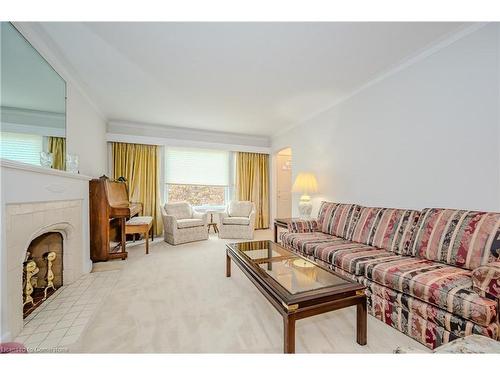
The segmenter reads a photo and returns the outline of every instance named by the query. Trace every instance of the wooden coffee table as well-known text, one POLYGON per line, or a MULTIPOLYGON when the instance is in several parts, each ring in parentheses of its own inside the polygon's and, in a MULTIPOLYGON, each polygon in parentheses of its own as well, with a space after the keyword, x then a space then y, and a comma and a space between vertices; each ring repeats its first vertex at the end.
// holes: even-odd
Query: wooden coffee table
POLYGON ((227 244, 226 253, 226 276, 231 277, 231 259, 240 268, 283 317, 284 327, 284 353, 295 353, 295 324, 297 320, 355 305, 357 309, 357 343, 365 346, 367 339, 367 316, 365 287, 343 276, 321 266, 271 241, 252 241, 248 242, 227 244))

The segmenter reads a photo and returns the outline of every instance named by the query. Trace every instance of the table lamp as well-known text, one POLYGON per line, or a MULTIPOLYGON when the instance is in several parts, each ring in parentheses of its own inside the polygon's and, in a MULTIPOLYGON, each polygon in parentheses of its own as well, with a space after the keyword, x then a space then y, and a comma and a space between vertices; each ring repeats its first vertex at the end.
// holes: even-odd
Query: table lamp
POLYGON ((299 203, 299 213, 301 218, 309 218, 312 210, 311 198, 309 194, 312 193, 317 192, 317 182, 314 174, 310 173, 299 173, 294 182, 292 189, 293 192, 298 192, 302 193, 299 203))

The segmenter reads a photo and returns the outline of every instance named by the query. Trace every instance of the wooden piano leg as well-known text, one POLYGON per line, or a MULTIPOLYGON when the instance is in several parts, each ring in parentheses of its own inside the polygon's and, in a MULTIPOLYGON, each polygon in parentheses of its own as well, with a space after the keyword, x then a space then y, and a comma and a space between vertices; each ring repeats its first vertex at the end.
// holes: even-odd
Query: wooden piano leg
POLYGON ((126 259, 127 258, 126 247, 126 233, 125 228, 126 222, 126 218, 121 218, 121 246, 122 260, 126 259))

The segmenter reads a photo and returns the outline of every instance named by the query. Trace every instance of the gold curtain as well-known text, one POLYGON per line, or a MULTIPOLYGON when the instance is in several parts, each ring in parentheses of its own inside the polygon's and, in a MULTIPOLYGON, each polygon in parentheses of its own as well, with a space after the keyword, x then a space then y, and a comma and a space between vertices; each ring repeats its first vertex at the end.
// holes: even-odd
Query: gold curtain
POLYGON ((65 166, 66 144, 66 139, 61 137, 56 137, 48 136, 48 152, 52 154, 53 159, 52 168, 62 170, 66 170, 65 166))
POLYGON ((238 152, 236 156, 236 184, 237 200, 244 200, 254 202, 256 211, 255 220, 255 228, 260 229, 269 228, 269 156, 266 154, 238 152))
POLYGON ((163 228, 161 222, 159 184, 159 147, 154 145, 149 145, 122 143, 118 143, 112 142, 113 172, 114 179, 121 177, 126 177, 129 194, 129 200, 133 202, 141 202, 143 205, 143 216, 153 216, 153 227, 156 235, 160 235, 163 228))

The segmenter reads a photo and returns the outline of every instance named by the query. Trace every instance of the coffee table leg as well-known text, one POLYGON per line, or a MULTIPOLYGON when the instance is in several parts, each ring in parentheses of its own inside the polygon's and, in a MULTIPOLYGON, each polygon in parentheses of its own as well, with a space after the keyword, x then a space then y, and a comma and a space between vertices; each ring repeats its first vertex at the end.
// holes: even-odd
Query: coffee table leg
POLYGON ((363 298, 362 302, 357 304, 357 343, 360 345, 367 345, 367 307, 366 298, 363 298))
POLYGON ((226 252, 226 277, 230 277, 231 275, 231 260, 230 255, 229 257, 227 250, 226 252))
POLYGON ((296 318, 292 315, 283 315, 284 327, 284 354, 291 354, 295 353, 295 324, 296 318))

